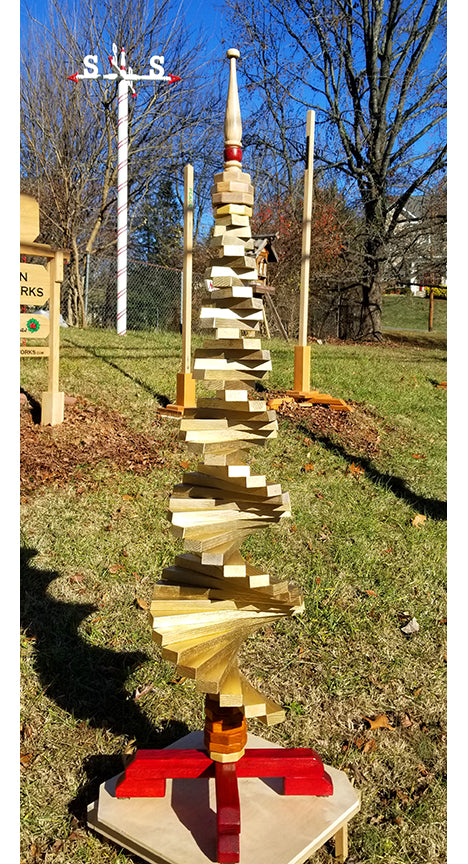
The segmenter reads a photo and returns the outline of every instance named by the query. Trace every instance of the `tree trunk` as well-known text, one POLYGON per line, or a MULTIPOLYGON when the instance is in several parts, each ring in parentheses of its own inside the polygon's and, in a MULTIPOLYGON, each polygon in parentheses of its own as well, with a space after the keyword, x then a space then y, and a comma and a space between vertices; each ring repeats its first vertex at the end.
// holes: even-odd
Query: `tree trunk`
POLYGON ((372 339, 378 341, 382 341, 381 324, 382 294, 381 274, 382 266, 385 259, 385 230, 384 197, 382 191, 373 189, 369 195, 366 210, 366 236, 364 252, 364 262, 362 284, 362 296, 357 329, 355 339, 372 339))
POLYGON ((361 340, 368 339, 382 341, 381 322, 382 294, 382 287, 379 279, 371 274, 367 283, 362 285, 362 302, 358 324, 356 338, 361 340))

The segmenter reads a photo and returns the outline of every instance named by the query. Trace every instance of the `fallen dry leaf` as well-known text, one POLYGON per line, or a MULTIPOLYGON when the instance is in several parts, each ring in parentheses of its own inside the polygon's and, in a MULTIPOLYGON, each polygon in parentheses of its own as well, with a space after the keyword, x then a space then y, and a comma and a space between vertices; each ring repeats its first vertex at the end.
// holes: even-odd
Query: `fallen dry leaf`
POLYGON ((141 687, 137 687, 135 691, 134 696, 135 701, 136 701, 149 693, 153 689, 154 685, 153 683, 149 683, 141 687))
POLYGON ((146 600, 137 597, 134 601, 136 606, 144 610, 148 610, 148 604, 146 600))
POLYGON ((394 729, 394 727, 390 725, 387 715, 381 714, 374 718, 364 717, 362 719, 368 722, 371 730, 383 728, 390 729, 394 729))
POLYGON ((20 763, 22 767, 27 767, 30 763, 33 757, 33 754, 29 753, 25 754, 20 755, 20 763))
POLYGON ((122 494, 122 499, 125 500, 134 500, 135 498, 135 496, 130 494, 124 493, 126 494, 122 494))
POLYGON ((20 728, 21 741, 29 737, 33 734, 33 729, 31 725, 27 723, 21 723, 20 728))
POLYGON ((426 521, 427 517, 423 514, 417 514, 413 519, 411 523, 414 527, 419 527, 423 525, 426 521))
POLYGON ((114 574, 124 569, 122 565, 119 564, 109 565, 108 571, 110 574, 114 574))
POLYGON ((185 470, 189 468, 190 466, 190 462, 185 460, 179 463, 181 468, 185 469, 185 470))
POLYGON ((408 714, 405 714, 402 719, 401 718, 400 725, 404 728, 409 728, 414 725, 413 721, 411 719, 408 714))
POLYGON ((354 462, 349 466, 347 466, 345 474, 346 473, 350 473, 355 476, 363 475, 365 472, 363 468, 361 466, 357 465, 356 466, 354 462))
POLYGON ((314 470, 314 466, 313 463, 307 463, 309 464, 304 464, 303 469, 306 473, 307 472, 314 470))

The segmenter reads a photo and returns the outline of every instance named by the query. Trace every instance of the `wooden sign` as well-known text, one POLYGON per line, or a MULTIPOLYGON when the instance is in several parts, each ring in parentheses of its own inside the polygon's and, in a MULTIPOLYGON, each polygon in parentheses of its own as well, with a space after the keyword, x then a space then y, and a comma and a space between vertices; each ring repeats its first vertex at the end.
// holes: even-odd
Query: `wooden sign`
POLYGON ((40 346, 36 347, 32 346, 26 346, 20 345, 20 357, 49 357, 49 347, 45 346, 40 346))
POLYGON ((31 196, 24 194, 20 194, 20 236, 21 242, 29 243, 33 243, 36 239, 40 232, 39 219, 39 203, 31 196))
POLYGON ((50 275, 48 269, 42 265, 21 263, 20 266, 20 303, 33 306, 42 306, 49 300, 50 294, 50 275))
POLYGON ((47 338, 49 334, 49 318, 44 315, 34 315, 34 313, 20 313, 20 335, 24 338, 47 338))

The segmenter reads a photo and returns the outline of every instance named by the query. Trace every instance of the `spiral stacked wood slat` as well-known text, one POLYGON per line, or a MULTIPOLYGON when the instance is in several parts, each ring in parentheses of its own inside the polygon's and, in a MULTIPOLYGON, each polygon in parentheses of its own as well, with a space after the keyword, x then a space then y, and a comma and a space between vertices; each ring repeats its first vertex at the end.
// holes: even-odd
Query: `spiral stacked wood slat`
POLYGON ((156 585, 150 611, 154 639, 160 645, 163 657, 176 664, 179 673, 195 680, 197 688, 206 694, 205 744, 212 759, 223 762, 235 761, 243 755, 246 739, 246 718, 255 717, 269 724, 284 720, 284 710, 253 687, 239 670, 237 655, 242 642, 255 630, 282 617, 303 611, 303 601, 297 588, 249 564, 240 554, 240 546, 248 535, 290 515, 288 493, 262 475, 253 474, 246 460, 249 447, 263 445, 278 434, 276 416, 263 399, 249 398, 247 388, 262 380, 271 368, 270 352, 262 349, 257 333, 263 318, 262 299, 255 297, 251 282, 258 279, 250 226, 254 192, 249 175, 242 171, 241 122, 236 76, 236 49, 229 49, 230 75, 225 125, 224 171, 214 177, 212 192, 214 228, 210 246, 219 254, 205 274, 214 287, 201 311, 200 322, 207 335, 202 348, 194 351, 193 378, 206 381, 217 394, 212 398, 197 398, 195 409, 188 411, 180 422, 179 436, 200 459, 196 471, 184 473, 182 483, 174 487, 169 503, 169 515, 173 534, 183 540, 185 552, 177 556, 174 564, 163 569, 161 581, 156 585))

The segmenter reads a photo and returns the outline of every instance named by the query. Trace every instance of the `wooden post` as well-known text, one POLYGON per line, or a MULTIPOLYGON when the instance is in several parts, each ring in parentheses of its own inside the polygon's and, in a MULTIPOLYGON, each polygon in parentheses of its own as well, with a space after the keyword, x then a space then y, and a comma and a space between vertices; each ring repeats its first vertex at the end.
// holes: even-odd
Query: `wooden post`
POLYGON ((434 292, 433 287, 430 288, 429 301, 429 309, 428 332, 432 331, 433 327, 433 316, 434 296, 434 292))
POLYGON ((60 335, 60 291, 63 278, 63 251, 58 249, 49 265, 50 279, 49 318, 50 323, 49 338, 49 357, 48 390, 42 394, 41 425, 57 425, 63 422, 64 416, 64 393, 59 391, 59 357, 60 335))
POLYGON ((189 164, 184 167, 184 225, 183 238, 184 246, 183 269, 182 304, 182 371, 177 374, 176 393, 176 404, 168 405, 158 411, 161 416, 170 416, 179 417, 184 415, 185 409, 196 407, 195 381, 191 373, 191 340, 192 318, 192 270, 193 248, 193 166, 189 164))
POLYGON ((308 330, 309 285, 310 273, 311 224, 312 214, 313 188, 313 160, 315 113, 312 109, 307 114, 307 133, 306 166, 304 178, 304 190, 301 273, 299 325, 299 335, 298 344, 295 348, 294 363, 294 390, 286 391, 287 395, 292 397, 304 407, 316 404, 328 405, 332 410, 351 412, 353 410, 344 400, 335 398, 329 394, 310 389, 310 361, 311 349, 307 342, 308 330))
POLYGON ((339 864, 343 864, 346 860, 348 856, 348 825, 346 821, 339 829, 334 836, 335 844, 335 858, 339 864))
POLYGON ((294 380, 294 390, 300 392, 306 392, 310 390, 310 347, 307 343, 308 327, 308 312, 310 264, 311 230, 312 202, 313 198, 313 161, 315 114, 314 110, 308 110, 307 115, 307 129, 306 168, 304 178, 304 191, 303 214, 300 298, 299 329, 298 345, 295 349, 294 380))
POLYGON ((195 407, 195 382, 191 374, 191 339, 192 317, 192 268, 193 246, 193 166, 189 164, 184 167, 184 233, 183 284, 182 307, 182 372, 177 375, 177 392, 176 401, 182 408, 195 407))

